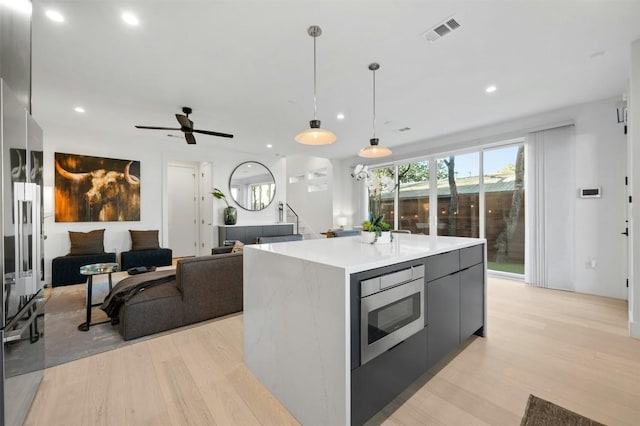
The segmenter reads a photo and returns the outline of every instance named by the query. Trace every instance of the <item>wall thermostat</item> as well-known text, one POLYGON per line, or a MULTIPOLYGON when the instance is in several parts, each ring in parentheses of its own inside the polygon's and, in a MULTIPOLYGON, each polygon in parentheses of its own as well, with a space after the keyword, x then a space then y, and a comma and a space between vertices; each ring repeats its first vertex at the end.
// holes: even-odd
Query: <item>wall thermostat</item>
POLYGON ((579 189, 579 194, 581 198, 600 198, 601 196, 602 191, 600 187, 596 187, 594 188, 583 188, 579 189))

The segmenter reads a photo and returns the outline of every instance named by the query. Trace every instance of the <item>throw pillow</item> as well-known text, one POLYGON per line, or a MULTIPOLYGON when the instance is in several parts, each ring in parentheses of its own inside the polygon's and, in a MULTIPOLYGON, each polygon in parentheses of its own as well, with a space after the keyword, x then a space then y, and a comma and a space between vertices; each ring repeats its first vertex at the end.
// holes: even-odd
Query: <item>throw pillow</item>
POLYGON ((159 231, 157 230, 139 231, 133 230, 129 230, 132 243, 132 251, 155 249, 160 248, 158 235, 159 231))
POLYGON ((104 241, 104 234, 105 228, 88 232, 78 232, 68 231, 71 244, 70 248, 69 255, 76 255, 99 254, 105 253, 103 239, 104 241))
POLYGON ((242 253, 243 251, 244 244, 241 241, 237 240, 234 244, 232 249, 231 252, 232 253, 242 253))

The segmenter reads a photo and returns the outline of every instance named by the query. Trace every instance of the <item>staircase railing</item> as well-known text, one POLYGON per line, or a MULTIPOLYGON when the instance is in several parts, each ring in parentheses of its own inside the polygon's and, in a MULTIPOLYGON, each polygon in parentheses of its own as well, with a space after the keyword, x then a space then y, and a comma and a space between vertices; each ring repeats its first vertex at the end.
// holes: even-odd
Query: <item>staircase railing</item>
POLYGON ((299 216, 291 206, 287 203, 286 204, 287 208, 292 212, 296 219, 296 224, 295 233, 298 234, 299 232, 299 216))

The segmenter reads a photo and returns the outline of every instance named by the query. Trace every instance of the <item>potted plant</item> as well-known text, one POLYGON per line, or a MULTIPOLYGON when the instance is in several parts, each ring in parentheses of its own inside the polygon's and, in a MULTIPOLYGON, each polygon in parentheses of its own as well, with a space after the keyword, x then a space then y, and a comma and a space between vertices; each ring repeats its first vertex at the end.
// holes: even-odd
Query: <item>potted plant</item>
POLYGON ((369 171, 367 166, 357 165, 352 175, 356 180, 365 180, 369 191, 369 220, 362 222, 363 229, 361 235, 362 242, 371 244, 380 243, 388 243, 392 241, 391 229, 391 225, 384 221, 384 215, 382 212, 382 192, 385 190, 392 190, 394 186, 394 182, 392 178, 385 176, 372 175, 369 171))
POLYGON ((374 217, 374 213, 370 213, 370 220, 364 221, 362 225, 363 227, 363 233, 362 237, 363 242, 372 244, 376 243, 384 243, 391 242, 391 225, 384 221, 384 215, 374 217))
POLYGON ((212 194, 216 199, 223 200, 227 206, 224 210, 224 221, 225 225, 235 225, 237 221, 237 211, 235 207, 229 205, 225 195, 222 191, 217 188, 214 188, 212 194))

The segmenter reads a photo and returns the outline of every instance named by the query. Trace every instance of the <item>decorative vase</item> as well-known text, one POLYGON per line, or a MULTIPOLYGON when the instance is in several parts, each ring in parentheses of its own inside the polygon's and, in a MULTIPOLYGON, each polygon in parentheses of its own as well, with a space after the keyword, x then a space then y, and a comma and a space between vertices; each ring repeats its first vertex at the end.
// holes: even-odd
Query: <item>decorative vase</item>
POLYGON ((235 225, 237 221, 237 210, 235 207, 229 206, 224 209, 224 221, 225 225, 235 225))
POLYGON ((365 231, 361 231, 361 242, 367 244, 385 244, 391 242, 391 231, 382 231, 380 236, 376 240, 376 236, 375 232, 365 231))

